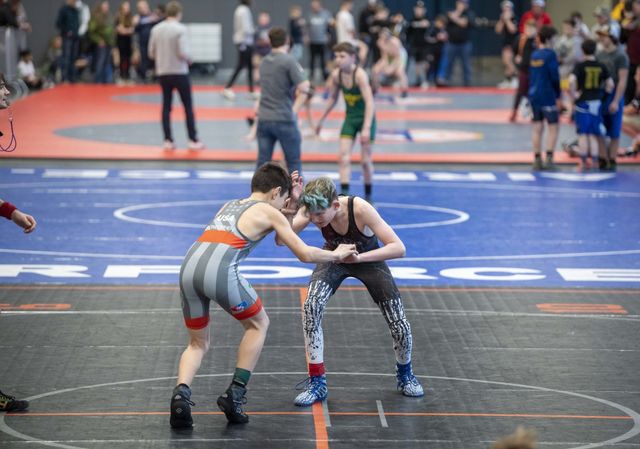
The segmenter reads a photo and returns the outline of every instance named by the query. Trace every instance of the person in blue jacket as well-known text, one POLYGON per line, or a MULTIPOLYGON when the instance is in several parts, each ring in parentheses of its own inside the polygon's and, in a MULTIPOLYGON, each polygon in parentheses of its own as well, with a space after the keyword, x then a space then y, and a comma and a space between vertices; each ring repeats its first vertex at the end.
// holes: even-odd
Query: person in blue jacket
POLYGON ((531 56, 530 71, 529 99, 533 115, 533 121, 532 144, 534 152, 533 170, 553 169, 553 155, 558 136, 559 106, 560 92, 559 66, 556 55, 552 48, 552 40, 556 33, 554 28, 547 26, 543 26, 538 34, 538 47, 531 56), (544 125, 543 121, 547 121, 546 156, 544 166, 542 160, 542 139, 544 131, 544 125))

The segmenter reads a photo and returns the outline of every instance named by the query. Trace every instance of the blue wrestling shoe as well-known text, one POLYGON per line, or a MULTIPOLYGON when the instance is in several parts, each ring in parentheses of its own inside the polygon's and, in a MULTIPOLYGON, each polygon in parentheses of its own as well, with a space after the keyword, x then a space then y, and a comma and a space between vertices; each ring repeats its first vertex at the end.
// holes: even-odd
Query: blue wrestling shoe
POLYGON ((396 367, 397 389, 404 395, 410 397, 419 397, 424 396, 424 391, 422 386, 412 371, 411 364, 410 362, 405 365, 397 364, 396 367))
POLYGON ((309 406, 316 402, 325 400, 328 395, 328 389, 325 375, 319 376, 311 376, 300 383, 296 385, 296 389, 304 389, 294 400, 294 404, 297 406, 309 406))

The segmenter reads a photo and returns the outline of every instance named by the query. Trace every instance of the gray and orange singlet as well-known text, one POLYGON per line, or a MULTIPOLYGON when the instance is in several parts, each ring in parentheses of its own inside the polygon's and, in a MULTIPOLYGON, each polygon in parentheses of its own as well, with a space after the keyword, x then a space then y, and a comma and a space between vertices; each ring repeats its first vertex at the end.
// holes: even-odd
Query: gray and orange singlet
POLYGON ((238 271, 238 264, 247 257, 252 250, 262 239, 250 240, 239 231, 237 223, 243 213, 258 202, 253 200, 232 200, 223 206, 195 243, 191 247, 187 253, 181 267, 179 279, 183 313, 186 326, 191 329, 203 329, 209 322, 209 311, 210 301, 216 302, 228 313, 238 320, 250 318, 260 312, 262 305, 260 298, 249 283, 238 271))

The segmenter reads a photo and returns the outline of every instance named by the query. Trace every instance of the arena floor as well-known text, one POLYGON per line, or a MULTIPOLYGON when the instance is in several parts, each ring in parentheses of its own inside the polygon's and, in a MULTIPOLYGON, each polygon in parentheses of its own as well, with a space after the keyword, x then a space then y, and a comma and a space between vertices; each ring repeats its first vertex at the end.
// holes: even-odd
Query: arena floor
MULTIPOLYGON (((182 256, 223 201, 247 195, 256 153, 255 144, 243 140, 252 103, 241 94, 234 104, 221 99, 218 87, 196 86, 196 114, 205 152, 161 151, 159 95, 155 86, 117 88, 77 85, 50 89, 19 101, 14 108, 18 150, 0 154, 0 198, 9 200, 38 219, 38 230, 28 235, 4 222, 0 242, 0 389, 31 400, 29 412, 0 415, 0 447, 117 448, 390 448, 481 449, 521 425, 536 429, 540 447, 557 449, 640 448, 640 385, 638 381, 640 330, 640 175, 633 159, 625 159, 618 173, 576 173, 570 160, 558 151, 559 171, 531 173, 530 126, 506 123, 512 93, 490 89, 415 92, 404 102, 387 93, 377 98, 380 138, 375 148, 378 167, 374 190, 375 206, 407 245, 407 257, 389 264, 399 285, 414 338, 414 370, 426 387, 424 398, 405 398, 396 391, 393 352, 387 326, 363 286, 348 280, 331 301, 325 317, 325 355, 330 393, 328 400, 309 408, 294 407, 295 385, 307 376, 300 311, 312 266, 301 262, 267 238, 243 265, 242 272, 257 288, 272 322, 266 345, 250 384, 246 409, 252 418, 248 425, 230 427, 214 403, 231 378, 241 327, 215 306, 212 312, 212 347, 193 386, 195 427, 189 432, 169 429, 168 405, 180 355, 186 343, 176 279, 182 256)), ((304 140, 304 177, 335 176, 335 137, 342 113, 336 111, 321 138, 304 140)), ((180 109, 174 109, 177 143, 186 145, 180 109)), ((321 244, 317 230, 301 235, 309 244, 321 244)), ((362 193, 359 171, 355 167, 354 194, 362 193)), ((570 139, 573 128, 565 123, 561 136, 570 139)), ((318 98, 313 107, 316 116, 323 106, 318 98)))

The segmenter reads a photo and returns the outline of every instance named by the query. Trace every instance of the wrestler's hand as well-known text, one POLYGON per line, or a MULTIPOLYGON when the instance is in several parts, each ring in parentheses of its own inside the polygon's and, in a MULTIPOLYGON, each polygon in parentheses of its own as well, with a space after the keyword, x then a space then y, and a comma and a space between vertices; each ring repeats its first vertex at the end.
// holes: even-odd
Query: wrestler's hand
POLYGON ((297 206, 304 187, 303 182, 303 178, 300 176, 298 171, 294 171, 291 175, 291 179, 292 185, 291 190, 291 194, 289 198, 290 204, 297 206))
POLYGON ((617 102, 612 101, 608 109, 610 114, 612 115, 617 113, 619 108, 619 103, 617 102))
POLYGON ((359 254, 354 254, 356 255, 352 255, 342 260, 341 263, 349 264, 360 263, 360 259, 359 254))
POLYGON ((332 252, 337 255, 339 261, 342 261, 346 259, 351 256, 357 255, 356 244, 341 244, 332 252))
POLYGON ((23 228, 25 233, 31 233, 35 229, 36 225, 36 220, 30 215, 23 213, 17 209, 13 211, 11 216, 11 220, 19 226, 23 228))
POLYGON ((361 131, 360 137, 361 143, 366 144, 370 142, 370 127, 363 127, 363 128, 361 131))

